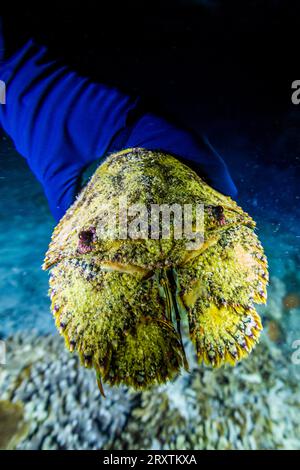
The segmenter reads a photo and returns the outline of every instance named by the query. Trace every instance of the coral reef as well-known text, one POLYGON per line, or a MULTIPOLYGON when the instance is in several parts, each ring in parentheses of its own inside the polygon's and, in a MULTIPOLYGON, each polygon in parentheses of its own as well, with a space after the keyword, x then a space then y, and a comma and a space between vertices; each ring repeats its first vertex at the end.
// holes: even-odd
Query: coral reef
POLYGON ((52 336, 41 337, 27 333, 20 333, 7 340, 7 367, 0 369, 0 397, 15 402, 23 401, 26 419, 30 424, 27 440, 18 448, 29 449, 74 449, 101 448, 110 443, 125 425, 134 397, 125 392, 122 388, 111 390, 107 399, 101 400, 99 392, 95 384, 95 377, 91 371, 80 368, 78 358, 70 356, 64 347, 63 340, 52 336))
POLYGON ((25 417, 30 424, 28 436, 16 447, 20 449, 234 449, 295 449, 300 447, 300 373, 278 346, 263 335, 255 355, 238 364, 236 368, 210 369, 205 366, 199 367, 190 343, 184 342, 191 368, 190 373, 184 373, 173 382, 153 388, 145 392, 132 392, 124 387, 107 389, 107 398, 101 397, 94 385, 94 377, 92 371, 81 368, 77 356, 72 356, 65 350, 62 338, 50 336, 43 337, 23 333, 7 340, 8 366, 0 372, 0 394, 2 399, 24 403, 25 417))
MULTIPOLYGON (((256 354, 247 361, 238 365, 234 370, 195 370, 186 382, 182 379, 181 387, 175 393, 169 389, 161 389, 154 394, 149 392, 143 394, 141 406, 133 411, 133 416, 119 441, 114 445, 118 448, 122 448, 124 440, 130 440, 129 448, 178 449, 298 449, 300 444, 299 413, 295 413, 300 402, 298 394, 299 388, 295 380, 292 386, 285 374, 270 374, 270 363, 273 359, 269 352, 264 351, 264 345, 259 345, 256 354), (138 442, 131 437, 136 435, 138 429, 146 429, 138 442)), ((279 354, 277 360, 278 368, 285 367, 284 360, 279 354)))

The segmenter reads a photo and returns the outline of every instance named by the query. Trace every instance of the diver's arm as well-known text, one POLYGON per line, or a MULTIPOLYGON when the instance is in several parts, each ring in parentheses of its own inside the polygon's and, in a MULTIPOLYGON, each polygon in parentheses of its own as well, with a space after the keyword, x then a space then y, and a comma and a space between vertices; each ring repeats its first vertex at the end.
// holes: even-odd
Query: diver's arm
POLYGON ((46 49, 29 40, 17 53, 0 64, 0 79, 6 83, 6 105, 0 105, 0 124, 13 140, 18 151, 26 158, 31 169, 43 186, 53 215, 58 220, 72 203, 78 190, 78 179, 83 169, 93 161, 103 156, 106 152, 129 147, 144 147, 150 149, 160 149, 179 156, 194 164, 194 168, 203 174, 215 188, 229 195, 235 195, 236 189, 225 164, 219 155, 200 138, 171 124, 163 119, 139 109, 135 100, 115 89, 80 76, 59 62, 50 60, 46 49))
POLYGON ((129 97, 114 89, 92 82, 88 79, 80 76, 59 63, 48 60, 46 49, 29 41, 22 49, 0 67, 0 78, 6 85, 6 104, 0 106, 0 123, 13 140, 18 152, 26 158, 31 169, 43 185, 54 216, 58 219, 74 200, 78 178, 83 168, 94 160, 104 155, 115 135, 126 126, 126 119, 135 102, 129 97))

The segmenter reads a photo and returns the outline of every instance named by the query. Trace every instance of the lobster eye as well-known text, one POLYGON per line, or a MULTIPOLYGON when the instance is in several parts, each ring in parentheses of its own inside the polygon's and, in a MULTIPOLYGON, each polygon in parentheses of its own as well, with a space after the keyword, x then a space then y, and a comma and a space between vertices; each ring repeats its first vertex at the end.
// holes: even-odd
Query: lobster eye
POLYGON ((224 208, 220 205, 219 205, 215 207, 214 210, 216 216, 219 217, 224 213, 224 208))

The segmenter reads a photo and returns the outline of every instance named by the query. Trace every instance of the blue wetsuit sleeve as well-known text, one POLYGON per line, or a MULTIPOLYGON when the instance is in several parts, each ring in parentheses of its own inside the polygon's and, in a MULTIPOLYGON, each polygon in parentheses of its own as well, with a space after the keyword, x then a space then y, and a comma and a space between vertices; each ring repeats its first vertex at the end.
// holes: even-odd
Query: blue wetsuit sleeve
POLYGON ((17 150, 26 158, 31 169, 43 186, 54 218, 58 221, 74 200, 78 187, 79 176, 85 167, 108 152, 128 147, 142 147, 154 150, 158 149, 181 157, 218 190, 231 196, 235 196, 237 191, 226 165, 220 156, 208 142, 196 135, 177 127, 160 116, 138 110, 137 101, 124 94, 117 89, 93 82, 89 79, 81 76, 64 65, 50 59, 45 47, 39 46, 30 40, 15 54, 8 60, 0 62, 0 78, 6 85, 6 105, 0 105, 0 124, 13 140, 17 150))

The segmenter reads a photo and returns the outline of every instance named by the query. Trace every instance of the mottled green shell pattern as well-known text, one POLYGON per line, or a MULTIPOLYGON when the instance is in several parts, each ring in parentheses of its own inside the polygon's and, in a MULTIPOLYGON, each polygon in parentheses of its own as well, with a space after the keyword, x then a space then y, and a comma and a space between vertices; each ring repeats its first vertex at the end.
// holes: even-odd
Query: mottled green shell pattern
POLYGON ((249 353, 257 341, 262 327, 253 303, 265 303, 268 278, 267 262, 261 245, 254 231, 255 223, 232 199, 215 191, 188 167, 170 155, 141 149, 128 149, 108 157, 99 168, 54 230, 51 243, 45 258, 44 269, 50 269, 50 295, 56 324, 70 351, 77 350, 85 367, 95 367, 99 386, 102 391, 102 380, 113 385, 122 383, 140 389, 175 378, 182 368, 188 369, 180 329, 180 320, 188 318, 190 336, 195 346, 199 360, 216 367, 226 363, 233 365, 249 353), (127 205, 142 204, 148 207, 152 204, 204 204, 204 242, 198 250, 188 249, 186 237, 176 238, 172 229, 170 239, 117 239, 113 236, 102 237, 99 230, 104 221, 99 209, 109 202, 110 209, 119 214, 120 197, 126 196, 127 205))

